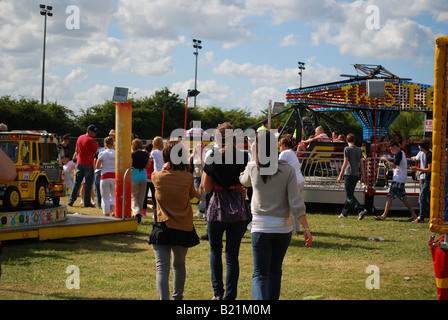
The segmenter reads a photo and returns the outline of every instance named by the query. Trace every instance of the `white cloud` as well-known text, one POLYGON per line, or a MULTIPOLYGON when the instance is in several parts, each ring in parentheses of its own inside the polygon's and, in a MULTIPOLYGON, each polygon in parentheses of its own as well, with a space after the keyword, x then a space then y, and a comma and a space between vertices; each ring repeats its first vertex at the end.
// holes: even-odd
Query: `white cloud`
POLYGON ((344 14, 347 18, 341 22, 339 17, 321 22, 312 36, 314 45, 318 45, 320 40, 322 40, 339 48, 339 52, 343 55, 349 55, 361 57, 374 57, 380 59, 386 59, 403 58, 408 59, 417 58, 425 54, 425 48, 432 47, 435 36, 430 27, 424 26, 413 20, 395 15, 392 10, 386 9, 380 10, 380 30, 368 29, 364 23, 368 15, 361 15, 358 13, 365 9, 365 4, 358 3, 346 4, 344 14))
MULTIPOLYGON (((435 34, 431 28, 423 25, 412 18, 428 11, 435 17, 438 22, 448 22, 448 2, 443 0, 410 0, 406 1, 398 0, 353 1, 347 2, 332 0, 317 0, 313 1, 301 0, 247 0, 248 11, 256 11, 260 14, 270 12, 272 13, 273 23, 279 24, 298 19, 309 22, 315 30, 312 34, 312 45, 319 45, 323 41, 336 46, 341 54, 347 54, 360 57, 391 58, 417 58, 425 54, 424 50, 434 42, 435 34), (366 29, 366 19, 370 16, 366 12, 367 5, 373 5, 378 6, 381 24, 379 31, 366 29)), ((287 45, 293 36, 289 35, 283 40, 282 45, 287 45)))
POLYGON ((247 63, 239 64, 228 59, 227 59, 212 70, 215 74, 228 76, 241 79, 241 78, 250 80, 253 85, 267 84, 274 85, 287 85, 294 78, 296 78, 296 69, 288 68, 283 70, 279 70, 274 67, 267 64, 261 65, 255 65, 251 63, 247 63))
POLYGON ((276 102, 285 102, 285 92, 281 90, 271 87, 259 87, 252 92, 251 97, 251 109, 250 111, 254 113, 258 113, 262 110, 267 110, 269 106, 269 101, 276 102))
MULTIPOLYGON (((46 3, 54 6, 54 16, 49 18, 47 28, 47 60, 46 99, 78 108, 87 108, 112 97, 113 83, 126 83, 137 88, 137 96, 152 94, 157 87, 169 87, 184 98, 188 89, 193 88, 192 71, 187 75, 181 74, 184 63, 181 50, 191 46, 190 38, 196 37, 229 50, 208 49, 200 54, 201 77, 198 88, 201 92, 197 103, 202 106, 248 106, 255 108, 267 105, 267 100, 283 98, 285 89, 298 87, 300 81, 295 61, 285 63, 296 53, 290 54, 298 44, 305 60, 306 54, 313 55, 318 48, 307 48, 304 44, 309 35, 301 29, 291 29, 299 24, 306 25, 306 32, 311 32, 311 44, 315 46, 324 45, 326 50, 337 49, 342 56, 382 59, 413 59, 416 64, 433 54, 434 37, 445 26, 434 26, 435 21, 448 23, 448 0, 359 0, 355 1, 319 0, 172 0, 98 0, 92 1, 50 0, 46 3), (381 21, 379 30, 370 30, 365 27, 366 14, 365 9, 370 3, 379 7, 381 21), (65 27, 66 7, 73 4, 80 7, 80 29, 69 30, 65 27), (262 50, 273 43, 280 44, 281 55, 264 60, 262 50), (258 52, 249 51, 242 53, 238 45, 255 42, 258 52), (263 34, 264 28, 271 28, 268 34, 263 34)), ((43 28, 43 18, 39 13, 38 2, 26 0, 1 0, 0 5, 0 74, 0 93, 40 99, 43 28)), ((318 58, 306 60, 306 69, 303 73, 303 86, 340 80, 340 70, 334 66, 342 59, 334 52, 335 60, 322 51, 318 58)))
MULTIPOLYGON (((229 86, 218 83, 216 80, 205 80, 199 81, 197 87, 200 92, 196 99, 197 103, 197 106, 201 107, 214 106, 219 107, 239 105, 237 98, 234 94, 229 86)), ((187 95, 188 91, 194 88, 194 80, 190 80, 183 82, 176 82, 171 85, 170 90, 171 91, 179 95, 180 99, 185 99, 187 95)), ((193 98, 189 98, 189 106, 193 106, 193 98)))
POLYGON ((106 85, 99 85, 99 84, 94 87, 86 91, 87 92, 82 92, 75 94, 73 99, 74 103, 70 105, 67 105, 78 111, 81 109, 86 109, 96 104, 102 103, 107 100, 111 100, 113 95, 114 88, 106 85))
POLYGON ((66 83, 77 82, 79 82, 87 80, 87 74, 85 70, 85 69, 79 67, 77 68, 72 70, 64 79, 66 83))
POLYGON ((281 42, 280 41, 280 46, 284 47, 291 46, 296 46, 299 44, 298 37, 298 36, 294 34, 290 34, 286 36, 285 36, 281 42))
POLYGON ((180 29, 189 29, 192 36, 201 35, 202 39, 212 39, 223 42, 223 47, 228 48, 247 40, 253 37, 248 26, 242 23, 243 18, 252 15, 243 8, 235 3, 229 3, 225 4, 218 0, 197 0, 193 1, 179 0, 175 0, 168 2, 164 0, 119 0, 117 5, 118 7, 115 16, 119 21, 118 25, 125 36, 136 38, 176 39, 180 29))

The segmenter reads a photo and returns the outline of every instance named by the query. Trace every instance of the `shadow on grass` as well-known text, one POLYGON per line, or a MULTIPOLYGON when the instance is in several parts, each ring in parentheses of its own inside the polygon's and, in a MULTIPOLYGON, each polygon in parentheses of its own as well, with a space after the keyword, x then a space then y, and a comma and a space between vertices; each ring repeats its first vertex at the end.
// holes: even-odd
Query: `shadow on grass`
POLYGON ((0 258, 3 261, 7 260, 24 265, 35 263, 33 259, 40 259, 49 258, 57 260, 71 260, 71 254, 76 254, 83 251, 106 252, 134 253, 145 252, 148 248, 141 247, 141 244, 146 243, 148 235, 143 232, 136 231, 131 232, 101 235, 76 238, 66 238, 51 240, 40 241, 35 239, 17 240, 8 241, 2 243, 3 248, 3 252, 0 258), (30 260, 25 258, 33 258, 30 260))
MULTIPOLYGON (((21 290, 3 289, 0 288, 0 294, 1 292, 8 293, 13 293, 34 296, 39 300, 43 299, 48 300, 54 299, 55 300, 76 300, 80 301, 85 300, 109 300, 112 298, 108 297, 99 297, 95 296, 94 298, 87 298, 83 296, 79 295, 67 294, 61 293, 45 294, 25 291, 21 290)), ((126 300, 136 300, 138 299, 134 299, 126 297, 126 300)))
MULTIPOLYGON (((364 236, 349 236, 336 233, 315 232, 311 234, 313 235, 312 249, 334 249, 343 250, 358 249, 373 250, 377 250, 377 248, 371 245, 372 241, 368 240, 368 238, 364 236), (348 242, 334 241, 329 240, 333 238, 339 239, 348 242), (319 238, 327 240, 325 241, 319 241, 319 238)), ((297 235, 293 235, 291 241, 290 246, 300 247, 304 247, 305 241, 302 232, 297 235)), ((387 240, 389 243, 394 241, 387 240)))

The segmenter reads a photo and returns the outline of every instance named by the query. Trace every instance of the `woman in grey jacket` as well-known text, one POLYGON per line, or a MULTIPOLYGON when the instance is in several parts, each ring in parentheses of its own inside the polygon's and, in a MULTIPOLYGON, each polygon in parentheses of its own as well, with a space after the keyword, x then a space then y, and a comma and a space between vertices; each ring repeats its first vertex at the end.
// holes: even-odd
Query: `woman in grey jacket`
POLYGON ((304 228, 305 246, 310 248, 312 241, 312 236, 307 222, 304 203, 300 192, 298 188, 296 175, 294 170, 288 163, 277 158, 277 154, 269 155, 271 141, 270 131, 264 130, 257 133, 257 138, 255 143, 252 147, 253 160, 248 163, 245 170, 240 176, 240 181, 244 186, 253 188, 253 194, 251 202, 252 220, 251 230, 252 234, 253 262, 252 299, 257 300, 279 300, 280 292, 283 260, 290 242, 292 233, 292 223, 291 216, 296 216, 304 228), (278 161, 278 167, 274 174, 264 174, 261 170, 270 166, 272 161, 278 161), (262 164, 259 160, 259 155, 267 155, 269 162, 262 164))

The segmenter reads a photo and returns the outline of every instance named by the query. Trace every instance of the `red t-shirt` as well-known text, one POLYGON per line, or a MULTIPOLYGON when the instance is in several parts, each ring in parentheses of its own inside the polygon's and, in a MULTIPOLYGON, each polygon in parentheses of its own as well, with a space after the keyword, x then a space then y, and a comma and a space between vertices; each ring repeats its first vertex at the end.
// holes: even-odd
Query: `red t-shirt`
POLYGON ((98 144, 93 138, 86 134, 84 134, 78 138, 76 143, 77 153, 77 164, 81 164, 93 166, 94 164, 94 155, 99 146, 98 144))
POLYGON ((327 133, 322 133, 314 137, 313 141, 326 142, 331 142, 331 139, 325 134, 327 133))

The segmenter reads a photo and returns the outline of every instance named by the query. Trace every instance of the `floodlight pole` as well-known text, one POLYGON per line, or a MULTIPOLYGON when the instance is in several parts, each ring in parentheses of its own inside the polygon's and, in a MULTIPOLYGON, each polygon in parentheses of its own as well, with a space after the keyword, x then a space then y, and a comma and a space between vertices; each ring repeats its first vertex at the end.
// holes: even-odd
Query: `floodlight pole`
POLYGON ((298 73, 300 76, 300 90, 302 87, 302 78, 303 70, 305 70, 305 64, 304 62, 300 62, 299 60, 298 65, 299 73, 298 73))
POLYGON ((41 99, 41 103, 43 106, 44 102, 44 93, 45 73, 45 64, 46 44, 46 35, 47 15, 51 16, 53 15, 51 11, 52 10, 52 6, 48 6, 41 4, 40 7, 41 11, 40 12, 41 15, 44 15, 44 30, 43 51, 43 55, 42 74, 42 78, 41 99))
MULTIPOLYGON (((201 49, 202 49, 202 41, 197 39, 193 39, 193 43, 194 43, 193 47, 195 48, 195 52, 193 54, 196 56, 195 61, 196 59, 195 66, 195 85, 194 89, 197 90, 197 73, 198 55, 198 50, 201 49)), ((196 96, 194 96, 194 107, 196 107, 196 96)))

